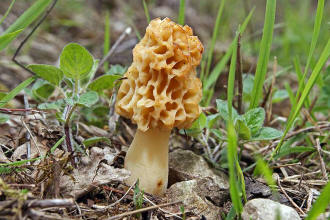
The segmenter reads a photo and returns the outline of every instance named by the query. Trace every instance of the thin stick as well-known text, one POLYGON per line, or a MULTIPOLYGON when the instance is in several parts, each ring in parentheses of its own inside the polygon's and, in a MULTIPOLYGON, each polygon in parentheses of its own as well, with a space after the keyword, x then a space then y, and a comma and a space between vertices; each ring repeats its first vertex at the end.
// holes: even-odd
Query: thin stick
POLYGON ((292 198, 288 196, 288 195, 281 185, 279 176, 277 180, 278 184, 278 185, 280 189, 286 197, 295 208, 303 215, 305 215, 305 214, 301 208, 292 200, 292 198))
MULTIPOLYGON (((181 217, 173 213, 171 213, 161 208, 159 208, 162 212, 166 213, 171 216, 174 216, 180 219, 183 219, 181 217)), ((143 195, 144 199, 150 203, 154 206, 156 206, 156 204, 150 200, 144 195, 144 197, 143 195)))
POLYGON ((24 121, 23 119, 22 122, 23 126, 24 126, 31 137, 34 144, 37 149, 39 156, 43 156, 41 154, 41 152, 34 137, 31 132, 27 125, 24 121))
POLYGON ((316 138, 316 148, 318 152, 319 160, 320 158, 320 165, 322 173, 324 179, 328 181, 328 177, 325 165, 323 158, 321 154, 321 149, 320 142, 319 138, 316 138))
POLYGON ((129 212, 123 213, 119 215, 108 218, 108 220, 113 220, 122 218, 126 216, 132 215, 144 212, 156 209, 169 206, 177 204, 182 203, 182 201, 174 201, 176 202, 167 203, 144 208, 132 211, 129 212))
POLYGON ((41 208, 58 207, 70 207, 75 205, 75 203, 73 199, 47 199, 43 200, 29 200, 24 203, 24 207, 25 206, 28 208, 37 208, 35 207, 41 208))
POLYGON ((241 64, 241 58, 240 49, 241 45, 240 38, 241 40, 241 36, 239 33, 238 37, 237 46, 237 52, 236 69, 236 76, 238 84, 238 101, 237 99, 238 105, 238 113, 241 114, 243 113, 242 105, 243 89, 242 71, 241 64))
POLYGON ((126 36, 130 34, 132 30, 131 27, 127 27, 125 30, 120 36, 115 43, 111 48, 110 50, 103 58, 99 63, 97 70, 101 68, 103 66, 104 62, 108 60, 114 52, 119 45, 125 38, 126 36))
POLYGON ((58 0, 54 0, 52 4, 47 10, 43 16, 36 25, 37 26, 34 26, 30 33, 26 36, 20 44, 16 51, 15 52, 14 56, 12 57, 12 61, 25 70, 33 75, 35 75, 35 73, 16 60, 16 58, 22 48, 27 41, 32 35, 36 30, 43 22, 47 17, 50 13, 56 4, 58 0))
MULTIPOLYGON (((31 146, 30 133, 27 131, 25 135, 26 137, 26 139, 27 143, 26 141, 27 155, 27 159, 30 159, 31 155, 31 146)), ((29 109, 29 104, 28 99, 25 93, 24 95, 24 105, 25 109, 29 109)), ((28 113, 26 110, 25 115, 25 119, 23 120, 27 120, 28 113)), ((29 165, 30 165, 30 162, 26 163, 29 165)))
POLYGON ((120 199, 113 203, 107 206, 102 206, 94 205, 92 206, 93 208, 105 210, 110 208, 121 202, 121 200, 125 198, 126 196, 130 191, 133 187, 134 185, 135 187, 136 182, 133 184, 132 184, 126 192, 120 199))

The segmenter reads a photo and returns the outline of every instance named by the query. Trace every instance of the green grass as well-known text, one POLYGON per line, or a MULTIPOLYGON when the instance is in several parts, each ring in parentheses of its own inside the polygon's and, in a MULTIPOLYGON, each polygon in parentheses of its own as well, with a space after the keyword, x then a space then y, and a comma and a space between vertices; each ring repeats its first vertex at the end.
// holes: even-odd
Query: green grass
POLYGON ((6 18, 10 12, 16 0, 12 0, 12 1, 4 15, 2 17, 0 21, 0 26, 6 18))
POLYGON ((214 48, 217 38, 219 34, 221 17, 222 17, 223 11, 225 4, 226 0, 222 0, 218 9, 218 11, 216 21, 214 26, 213 31, 212 37, 210 45, 208 49, 207 57, 207 61, 205 73, 205 76, 208 77, 212 61, 213 54, 214 48))
MULTIPOLYGON (((110 14, 108 10, 107 10, 105 14, 105 19, 104 36, 103 54, 105 57, 106 55, 110 49, 111 40, 110 39, 110 14)), ((103 66, 105 72, 107 72, 109 67, 109 63, 110 62, 106 61, 103 66)))
POLYGON ((252 97, 252 99, 250 103, 250 109, 252 109, 258 107, 260 98, 262 97, 262 88, 264 84, 266 73, 267 75, 268 64, 270 53, 271 46, 272 42, 273 32, 275 19, 276 5, 276 0, 267 0, 264 26, 262 38, 260 48, 259 55, 255 77, 254 84, 251 97, 252 97))
POLYGON ((148 23, 150 23, 150 16, 147 4, 145 1, 146 0, 142 0, 143 4, 144 12, 148 23))
POLYGON ((4 106, 11 100, 20 92, 34 81, 37 78, 34 76, 27 79, 20 84, 15 88, 12 90, 5 96, 0 100, 0 108, 4 106))
MULTIPOLYGON (((203 82, 203 100, 204 98, 202 105, 204 106, 208 106, 212 97, 214 89, 216 82, 226 66, 232 54, 233 49, 235 42, 235 38, 231 43, 228 49, 224 55, 216 65, 208 76, 206 76, 202 73, 200 78, 203 82), (212 91, 213 92, 208 92, 208 91, 212 91)), ((243 34, 254 12, 255 8, 253 8, 245 19, 240 27, 240 33, 243 34)), ((202 70, 204 69, 203 66, 203 62, 202 65, 202 70)), ((204 64, 205 66, 205 61, 204 64)))
POLYGON ((321 213, 325 212, 326 208, 329 207, 330 203, 330 182, 328 182, 328 183, 323 189, 320 195, 312 206, 311 210, 309 211, 307 216, 305 220, 315 220, 321 213))
POLYGON ((178 22, 180 25, 184 25, 185 21, 185 0, 180 0, 180 5, 179 9, 178 22))

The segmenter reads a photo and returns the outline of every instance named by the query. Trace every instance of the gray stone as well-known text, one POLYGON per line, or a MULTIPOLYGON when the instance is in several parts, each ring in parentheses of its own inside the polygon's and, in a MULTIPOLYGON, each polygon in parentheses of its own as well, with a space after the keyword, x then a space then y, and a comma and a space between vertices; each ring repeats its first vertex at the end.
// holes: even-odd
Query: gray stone
POLYGON ((220 213, 220 208, 229 198, 229 184, 227 175, 220 171, 210 167, 203 157, 195 154, 192 151, 179 149, 169 154, 169 183, 170 187, 167 191, 166 196, 169 201, 175 201, 182 200, 186 210, 188 210, 199 216, 204 215, 208 219, 221 219, 219 215, 220 213))
POLYGON ((208 200, 205 196, 207 194, 201 186, 202 183, 196 180, 185 181, 176 183, 169 188, 166 193, 166 196, 169 201, 182 201, 186 212, 191 212, 199 216, 204 215, 208 219, 221 219, 220 214, 220 208, 212 204, 212 202, 208 200))
POLYGON ((169 186, 177 182, 195 179, 207 178, 212 179, 215 184, 221 189, 228 191, 229 185, 228 178, 226 174, 218 170, 210 168, 210 167, 207 163, 203 157, 195 154, 191 151, 187 150, 178 149, 170 153, 169 158, 169 186))
POLYGON ((242 219, 245 220, 251 220, 249 219, 258 220, 276 220, 277 212, 281 216, 280 220, 300 220, 300 218, 298 214, 294 209, 290 207, 268 199, 262 199, 258 198, 260 199, 254 199, 247 202, 244 207, 244 210, 242 214, 242 219))

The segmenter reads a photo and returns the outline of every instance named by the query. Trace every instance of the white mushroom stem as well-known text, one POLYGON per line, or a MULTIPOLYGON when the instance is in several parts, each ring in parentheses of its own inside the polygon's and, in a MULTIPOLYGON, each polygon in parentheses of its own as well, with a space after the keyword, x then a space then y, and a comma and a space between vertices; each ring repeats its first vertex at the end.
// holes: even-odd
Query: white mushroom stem
POLYGON ((125 182, 131 186, 139 178, 139 185, 141 189, 148 193, 156 195, 162 195, 165 191, 167 186, 168 180, 168 151, 169 137, 171 132, 170 130, 150 129, 145 132, 137 129, 134 139, 126 155, 125 162, 125 168, 131 172, 131 177, 125 182))

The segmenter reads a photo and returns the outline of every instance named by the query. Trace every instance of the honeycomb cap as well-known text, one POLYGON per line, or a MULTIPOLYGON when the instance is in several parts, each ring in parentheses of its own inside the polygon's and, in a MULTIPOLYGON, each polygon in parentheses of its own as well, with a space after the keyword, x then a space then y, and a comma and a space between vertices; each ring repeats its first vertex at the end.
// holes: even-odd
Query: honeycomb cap
POLYGON ((201 111, 199 105, 202 95, 202 86, 201 82, 196 76, 196 68, 199 64, 202 56, 203 46, 197 36, 193 36, 192 30, 188 25, 183 26, 176 24, 168 18, 162 19, 156 18, 150 22, 146 30, 146 34, 136 46, 133 50, 133 62, 124 75, 127 79, 124 79, 119 89, 115 108, 117 113, 122 116, 131 119, 133 123, 137 124, 139 130, 146 131, 151 128, 170 129, 174 127, 183 128, 189 128, 194 120, 198 117, 201 111))

